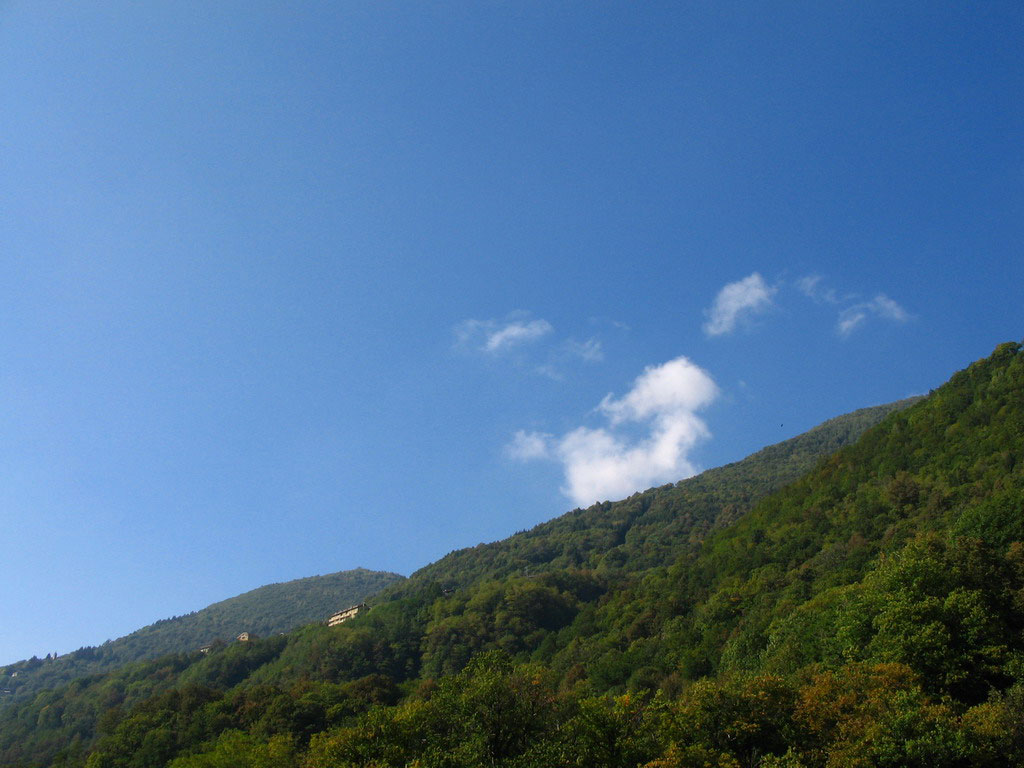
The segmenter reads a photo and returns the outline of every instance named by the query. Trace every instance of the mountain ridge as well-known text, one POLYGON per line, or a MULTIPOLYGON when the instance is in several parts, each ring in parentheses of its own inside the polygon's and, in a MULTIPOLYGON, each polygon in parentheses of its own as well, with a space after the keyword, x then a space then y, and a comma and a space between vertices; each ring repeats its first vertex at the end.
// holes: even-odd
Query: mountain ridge
POLYGON ((97 646, 87 646, 53 659, 40 660, 36 658, 14 662, 0 668, 0 673, 8 678, 4 687, 15 698, 72 677, 103 672, 133 661, 155 658, 170 653, 189 652, 218 641, 229 642, 245 631, 256 637, 288 631, 298 626, 326 618, 331 613, 362 601, 384 588, 405 578, 398 574, 357 568, 331 573, 264 585, 189 613, 160 620, 97 646), (9 678, 12 672, 18 672, 16 680, 9 678))
MULTIPOLYGON (((689 512, 698 531, 685 529, 686 536, 703 535, 715 528, 730 524, 755 500, 812 469, 815 463, 851 441, 892 412, 908 407, 920 400, 920 395, 888 403, 862 408, 829 419, 800 434, 763 448, 737 461, 709 469, 680 481, 639 491, 622 500, 598 502, 584 509, 579 508, 497 541, 456 550, 414 572, 409 578, 445 578, 458 566, 453 563, 482 553, 499 558, 517 542, 548 535, 562 528, 615 529, 614 533, 576 553, 562 551, 551 559, 566 567, 601 567, 598 561, 584 562, 584 557, 599 551, 614 558, 620 555, 628 559, 630 554, 645 546, 655 533, 662 538, 679 537, 686 523, 673 526, 667 517, 680 506, 697 507, 696 512, 689 512), (608 516, 610 510, 621 510, 632 506, 636 508, 619 522, 608 516), (716 496, 723 485, 738 486, 726 500, 716 496)), ((506 575, 518 569, 536 566, 540 559, 537 555, 525 556, 509 563, 490 575, 506 575)), ((656 560, 661 565, 675 557, 670 547, 656 560)), ((653 557, 648 555, 645 567, 650 567, 653 557)))

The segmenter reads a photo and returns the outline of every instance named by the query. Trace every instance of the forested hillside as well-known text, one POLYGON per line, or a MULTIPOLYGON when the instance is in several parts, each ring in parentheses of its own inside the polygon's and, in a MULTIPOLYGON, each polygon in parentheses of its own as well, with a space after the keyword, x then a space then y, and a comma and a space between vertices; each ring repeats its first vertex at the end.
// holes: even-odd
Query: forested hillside
POLYGON ((403 578, 399 575, 358 569, 267 585, 188 614, 163 620, 97 647, 85 647, 55 659, 32 659, 0 667, 0 681, 5 692, 0 701, 0 706, 24 699, 45 688, 52 688, 84 675, 112 670, 132 661, 155 658, 171 653, 187 653, 209 644, 229 642, 245 631, 255 636, 275 635, 311 622, 323 620, 331 613, 362 601, 403 578))
POLYGON ((339 627, 308 626, 284 636, 225 647, 213 653, 170 656, 81 680, 0 713, 0 764, 15 766, 56 765, 96 768, 251 766, 383 766, 460 767, 641 766, 665 768, 708 766, 1012 766, 1024 761, 1024 353, 1010 342, 910 407, 894 409, 855 441, 817 462, 792 442, 704 476, 568 515, 498 544, 455 553, 377 596, 369 613, 339 627))
POLYGON ((863 409, 829 420, 799 436, 765 448, 747 458, 679 482, 638 493, 622 501, 598 503, 584 510, 579 509, 501 541, 455 552, 417 572, 408 587, 414 589, 418 579, 433 579, 450 586, 464 586, 476 580, 559 569, 578 569, 639 571, 671 562, 714 529, 732 523, 760 499, 809 471, 824 457, 849 444, 893 411, 905 408, 920 398, 910 398, 892 403, 863 409))

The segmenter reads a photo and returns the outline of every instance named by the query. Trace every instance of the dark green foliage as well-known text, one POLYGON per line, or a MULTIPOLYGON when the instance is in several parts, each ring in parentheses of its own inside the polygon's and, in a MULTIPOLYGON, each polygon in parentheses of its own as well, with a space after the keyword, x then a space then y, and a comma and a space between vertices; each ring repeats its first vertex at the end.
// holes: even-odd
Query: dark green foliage
POLYGON ((1014 541, 1024 541, 1024 489, 1017 487, 996 492, 987 498, 966 508, 958 517, 952 527, 954 535, 977 538, 998 546, 1004 547, 1014 541))

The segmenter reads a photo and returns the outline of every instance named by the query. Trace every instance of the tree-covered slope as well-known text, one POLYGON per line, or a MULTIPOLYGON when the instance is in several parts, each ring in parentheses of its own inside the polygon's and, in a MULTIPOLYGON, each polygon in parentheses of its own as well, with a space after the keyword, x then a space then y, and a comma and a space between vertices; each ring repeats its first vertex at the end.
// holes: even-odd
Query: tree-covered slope
POLYGON ((304 675, 333 677, 341 667, 368 673, 381 670, 402 680, 420 675, 434 676, 459 671, 477 651, 501 648, 518 654, 540 646, 551 648, 558 634, 585 605, 593 605, 607 593, 618 593, 654 566, 664 567, 696 548, 708 533, 738 518, 771 492, 800 476, 841 446, 848 445, 889 414, 912 405, 916 397, 835 417, 799 436, 768 447, 740 461, 670 485, 650 489, 618 502, 605 502, 571 512, 501 541, 456 551, 371 599, 374 609, 363 630, 345 636, 363 648, 337 648, 337 641, 313 627, 288 647, 279 661, 260 673, 260 680, 298 680, 304 675), (334 654, 323 655, 317 649, 323 643, 335 645, 334 654), (376 648, 369 662, 363 649, 372 643, 376 648))
POLYGON ((24 698, 44 688, 51 688, 80 676, 115 669, 129 662, 155 658, 171 653, 188 653, 208 644, 231 641, 244 631, 256 636, 275 635, 312 622, 324 620, 330 613, 360 602, 403 579, 399 574, 357 569, 267 585, 185 615, 162 620, 97 647, 86 647, 55 659, 30 659, 0 668, 0 682, 6 692, 0 700, 0 706, 24 698))
POLYGON ((906 408, 920 398, 910 398, 893 403, 862 409, 829 420, 800 435, 765 448, 744 459, 675 483, 639 492, 622 501, 597 503, 586 509, 578 509, 503 540, 456 551, 416 572, 406 588, 413 589, 424 579, 442 582, 447 587, 465 586, 480 579, 564 569, 614 570, 634 572, 669 563, 713 530, 735 521, 759 500, 809 471, 824 457, 855 441, 862 433, 894 411, 906 408))
POLYGON ((312 768, 378 766, 546 768, 576 766, 835 768, 850 766, 1011 766, 1024 764, 1024 355, 1019 344, 1004 344, 920 401, 890 415, 788 485, 725 516, 675 510, 663 519, 675 537, 662 546, 656 525, 636 527, 673 486, 553 520, 551 546, 533 530, 498 545, 457 553, 375 598, 371 611, 336 629, 314 625, 254 643, 230 645, 209 655, 175 656, 82 680, 0 713, 0 764, 18 766, 209 768, 236 765, 312 768), (621 562, 608 562, 602 548, 623 547, 621 562), (571 526, 581 516, 599 530, 571 526))
MULTIPOLYGON (((603 687, 642 686, 650 682, 761 670, 790 674, 808 664, 870 657, 880 661, 902 658, 892 640, 871 642, 863 624, 856 634, 849 628, 856 621, 882 622, 877 616, 855 618, 865 596, 901 558, 929 558, 929 569, 949 569, 954 576, 928 592, 907 592, 903 599, 938 600, 945 583, 978 581, 993 591, 971 610, 996 612, 1000 641, 979 626, 971 629, 1003 648, 1002 663, 1011 664, 1011 638, 1020 645, 1015 598, 1005 591, 1012 582, 1009 545, 1024 538, 1024 368, 1019 344, 1005 344, 914 406, 894 413, 855 443, 835 453, 817 469, 769 497, 733 525, 715 532, 669 567, 652 569, 599 603, 588 621, 598 629, 552 653, 555 668, 583 670, 603 687), (975 551, 969 541, 980 542, 978 551, 993 559, 988 577, 970 576, 954 560, 975 551), (873 657, 857 643, 876 649, 873 657)), ((968 630, 936 626, 936 643, 955 649, 954 637, 968 630)), ((905 630, 912 633, 917 625, 908 620, 905 630)), ((980 677, 981 691, 992 681, 980 677)), ((975 554, 972 567, 984 558, 975 554)))

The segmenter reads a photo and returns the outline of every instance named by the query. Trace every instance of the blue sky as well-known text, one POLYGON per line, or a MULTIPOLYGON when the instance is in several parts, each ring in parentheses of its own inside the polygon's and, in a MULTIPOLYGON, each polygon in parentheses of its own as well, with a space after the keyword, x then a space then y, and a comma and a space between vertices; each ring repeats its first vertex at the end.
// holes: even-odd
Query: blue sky
POLYGON ((611 498, 733 460, 848 410, 927 391, 1001 342, 1024 337, 1024 106, 1024 8, 1018 3, 857 3, 361 2, 32 2, 0 2, 0 607, 0 662, 92 644, 270 582, 361 566, 408 573, 454 549, 507 536, 595 498, 611 498))

